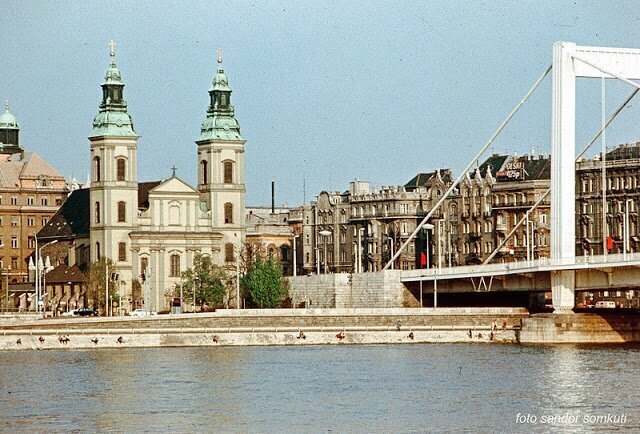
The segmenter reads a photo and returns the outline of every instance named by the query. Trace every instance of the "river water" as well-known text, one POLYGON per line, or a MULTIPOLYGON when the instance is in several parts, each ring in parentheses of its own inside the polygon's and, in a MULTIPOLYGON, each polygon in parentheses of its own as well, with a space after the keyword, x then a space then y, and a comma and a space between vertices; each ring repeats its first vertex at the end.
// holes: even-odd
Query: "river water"
POLYGON ((13 432, 337 432, 541 432, 552 430, 566 432, 602 431, 616 429, 625 432, 640 432, 640 346, 531 346, 468 344, 432 345, 288 347, 243 347, 30 351, 0 352, 0 432, 13 432))

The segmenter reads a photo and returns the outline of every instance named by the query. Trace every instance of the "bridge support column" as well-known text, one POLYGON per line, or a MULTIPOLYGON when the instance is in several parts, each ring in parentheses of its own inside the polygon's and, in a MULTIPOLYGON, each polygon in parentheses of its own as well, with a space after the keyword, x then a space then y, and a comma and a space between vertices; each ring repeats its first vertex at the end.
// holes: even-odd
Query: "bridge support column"
MULTIPOLYGON (((551 259, 575 258, 575 81, 576 77, 572 55, 575 49, 575 43, 558 42, 553 45, 552 104, 551 205, 551 259)), ((575 277, 573 272, 553 272, 551 282, 554 309, 560 313, 564 313, 574 307, 575 277)))
POLYGON ((571 313, 575 305, 575 272, 573 271, 551 271, 552 302, 554 309, 554 313, 571 313))

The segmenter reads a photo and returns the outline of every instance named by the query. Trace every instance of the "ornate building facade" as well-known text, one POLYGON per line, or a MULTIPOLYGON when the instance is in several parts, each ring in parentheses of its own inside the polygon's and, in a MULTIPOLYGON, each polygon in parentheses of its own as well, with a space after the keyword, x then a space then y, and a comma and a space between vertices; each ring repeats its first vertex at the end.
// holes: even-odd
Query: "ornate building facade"
MULTIPOLYGON (((210 90, 206 116, 196 141, 198 184, 196 189, 176 176, 175 169, 170 179, 139 183, 137 172, 137 134, 124 97, 124 86, 112 47, 110 60, 102 86, 102 98, 89 140, 91 152, 91 185, 84 206, 88 209, 90 262, 94 262, 105 256, 113 262, 113 273, 118 273, 117 290, 122 295, 124 311, 143 306, 152 311, 168 310, 172 289, 180 282, 181 272, 192 266, 196 254, 210 255, 214 263, 233 269, 245 239, 244 141, 231 102, 231 89, 220 58, 210 90), (141 299, 136 299, 133 289, 139 282, 142 286, 141 299)), ((229 284, 229 291, 235 291, 235 285, 229 284)), ((238 300, 234 294, 230 294, 230 300, 238 300)))
POLYGON ((622 144, 605 154, 605 172, 606 186, 604 194, 606 201, 606 215, 603 220, 602 161, 600 157, 579 161, 576 165, 577 202, 576 206, 577 226, 576 231, 577 237, 576 254, 590 255, 603 254, 606 247, 609 253, 623 253, 628 242, 627 252, 640 252, 640 222, 638 218, 638 207, 640 203, 640 141, 633 144, 622 144))
POLYGON ((4 113, 0 117, 0 268, 5 276, 9 275, 8 282, 26 282, 28 278, 28 259, 36 247, 36 234, 54 215, 68 194, 67 186, 64 178, 37 153, 26 153, 20 142, 20 127, 14 115, 10 111, 7 103, 4 113))

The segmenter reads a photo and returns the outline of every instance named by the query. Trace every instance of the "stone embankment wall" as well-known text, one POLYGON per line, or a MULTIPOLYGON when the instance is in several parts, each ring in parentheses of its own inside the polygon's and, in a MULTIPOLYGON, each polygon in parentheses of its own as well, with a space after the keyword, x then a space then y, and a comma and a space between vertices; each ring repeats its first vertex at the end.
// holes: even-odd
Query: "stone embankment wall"
POLYGON ((184 346, 259 345, 316 345, 463 342, 515 342, 521 319, 527 315, 525 309, 389 309, 273 310, 265 311, 255 310, 227 311, 204 314, 161 316, 141 319, 133 318, 96 318, 39 320, 0 326, 0 349, 9 350, 34 349, 65 349, 184 346), (491 330, 493 320, 507 321, 506 329, 491 330))
POLYGON ((386 270, 378 272, 350 274, 346 273, 311 275, 292 277, 288 278, 290 285, 290 295, 295 306, 305 301, 307 307, 316 308, 362 308, 366 307, 379 308, 402 307, 406 289, 400 280, 401 270, 386 270))
POLYGON ((636 315, 612 314, 545 314, 533 315, 522 320, 522 329, 519 335, 519 342, 524 343, 538 344, 545 343, 613 343, 640 342, 640 316, 636 315))

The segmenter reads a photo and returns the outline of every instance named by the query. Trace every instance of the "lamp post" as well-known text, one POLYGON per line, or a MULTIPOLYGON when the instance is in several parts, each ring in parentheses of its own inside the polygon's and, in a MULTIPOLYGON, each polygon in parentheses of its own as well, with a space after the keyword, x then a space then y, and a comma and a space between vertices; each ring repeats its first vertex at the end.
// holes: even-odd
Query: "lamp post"
POLYGON ((624 241, 623 246, 624 246, 623 250, 625 255, 630 251, 630 236, 629 213, 629 202, 634 201, 631 199, 625 199, 625 212, 623 230, 624 228, 624 241))
POLYGON ((358 228, 358 241, 357 250, 356 267, 357 273, 362 273, 362 238, 361 233, 365 230, 362 226, 362 228, 358 228))
MULTIPOLYGON (((394 242, 393 235, 388 233, 386 235, 390 245, 390 258, 393 258, 394 256, 394 242)), ((393 263, 392 261, 390 269, 394 269, 394 262, 393 263)))
POLYGON ((429 231, 433 232, 432 233, 432 237, 435 238, 434 236, 434 232, 435 226, 432 224, 428 223, 422 226, 426 230, 425 234, 426 238, 425 242, 426 246, 426 269, 430 268, 430 248, 429 231))
POLYGON ((193 290, 192 310, 192 313, 195 313, 196 295, 196 286, 199 286, 200 279, 196 276, 193 280, 194 281, 193 290))
POLYGON ((297 256, 296 243, 296 239, 299 238, 299 235, 293 235, 293 275, 294 277, 297 276, 297 256))
POLYGON ((50 245, 54 244, 58 242, 58 240, 54 240, 46 243, 38 248, 38 241, 37 234, 38 233, 34 234, 35 242, 35 260, 33 264, 30 260, 29 269, 35 271, 35 280, 34 284, 35 288, 36 306, 36 313, 40 313, 41 300, 42 296, 41 291, 42 293, 42 280, 43 276, 42 273, 51 270, 46 270, 45 265, 42 259, 42 249, 50 245))
POLYGON ((332 232, 329 230, 323 230, 318 233, 324 238, 324 274, 327 274, 328 267, 327 250, 327 241, 328 237, 332 235, 332 232))

